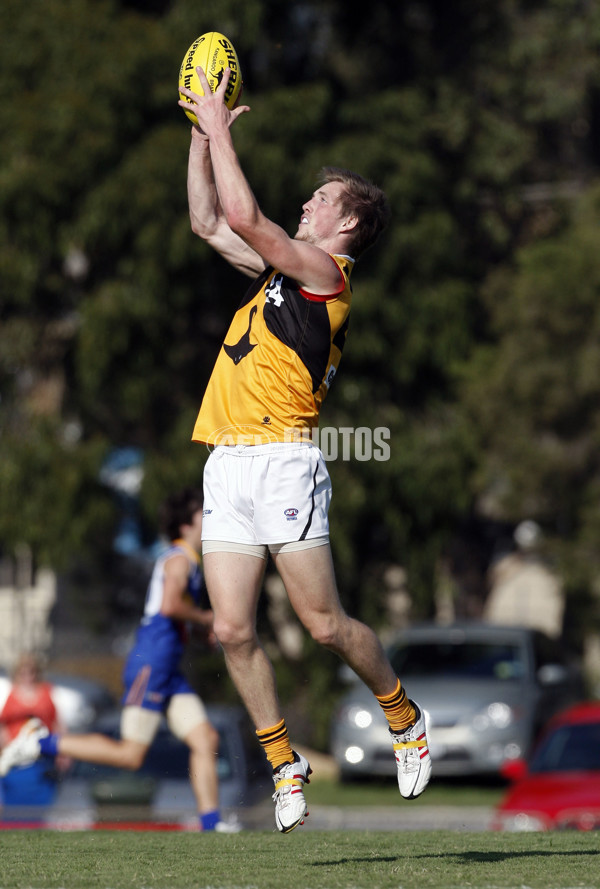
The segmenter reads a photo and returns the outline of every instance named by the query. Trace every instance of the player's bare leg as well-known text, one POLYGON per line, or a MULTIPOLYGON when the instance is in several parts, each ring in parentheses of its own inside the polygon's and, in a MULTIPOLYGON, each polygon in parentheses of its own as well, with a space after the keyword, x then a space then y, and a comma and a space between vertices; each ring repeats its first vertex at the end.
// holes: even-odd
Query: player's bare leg
POLYGON ((274 560, 286 587, 290 601, 300 619, 316 641, 338 654, 357 674, 378 698, 389 722, 391 738, 395 754, 400 794, 407 799, 414 799, 424 791, 431 777, 431 761, 428 747, 424 714, 415 702, 408 700, 375 633, 366 625, 347 616, 343 610, 339 599, 329 544, 305 550, 278 554, 274 560))
POLYGON ((278 553, 273 559, 284 583, 291 604, 299 618, 313 638, 322 645, 335 652, 352 668, 376 695, 390 694, 397 685, 397 678, 375 633, 366 625, 348 616, 341 606, 335 578, 333 562, 329 545, 323 545, 299 551, 278 553))
POLYGON ((116 740, 102 734, 93 733, 89 734, 67 734, 59 737, 58 744, 58 754, 75 759, 98 764, 110 765, 119 768, 135 771, 139 769, 144 761, 149 745, 130 740, 116 740))
POLYGON ((219 740, 218 732, 208 721, 194 727, 184 740, 190 749, 190 780, 200 814, 213 811, 219 808, 219 798, 217 768, 217 759, 219 740))
POLYGON ((278 722, 281 718, 273 668, 259 641, 256 629, 256 613, 266 562, 262 559, 244 554, 216 552, 209 552, 203 556, 203 566, 214 615, 214 631, 223 649, 229 673, 257 729, 268 727, 278 722))
MULTIPOLYGON (((256 612, 265 566, 264 560, 247 555, 213 552, 204 554, 203 564, 214 615, 214 631, 222 645, 230 675, 257 730, 266 730, 279 724, 283 727, 273 668, 258 639, 256 631, 256 612)), ((273 758, 275 792, 273 796, 277 829, 286 834, 303 822, 308 812, 302 791, 311 770, 308 762, 290 749, 290 755, 295 758, 276 767, 273 758)))

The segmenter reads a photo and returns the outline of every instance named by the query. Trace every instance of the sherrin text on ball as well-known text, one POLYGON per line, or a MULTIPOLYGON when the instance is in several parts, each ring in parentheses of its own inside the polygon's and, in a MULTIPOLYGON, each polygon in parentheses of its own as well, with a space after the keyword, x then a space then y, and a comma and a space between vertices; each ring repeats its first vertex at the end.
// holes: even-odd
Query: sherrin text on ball
MULTIPOLYGON (((222 34, 216 31, 211 31, 200 36, 191 44, 182 61, 179 74, 179 88, 183 87, 200 95, 205 95, 196 70, 199 65, 203 69, 207 78, 210 88, 214 92, 221 82, 226 68, 229 67, 231 71, 225 97, 225 104, 231 109, 235 106, 242 86, 242 77, 238 58, 235 49, 230 41, 222 34)), ((193 111, 184 110, 191 122, 197 125, 197 119, 193 111)), ((180 93, 180 98, 187 102, 188 98, 180 93)))

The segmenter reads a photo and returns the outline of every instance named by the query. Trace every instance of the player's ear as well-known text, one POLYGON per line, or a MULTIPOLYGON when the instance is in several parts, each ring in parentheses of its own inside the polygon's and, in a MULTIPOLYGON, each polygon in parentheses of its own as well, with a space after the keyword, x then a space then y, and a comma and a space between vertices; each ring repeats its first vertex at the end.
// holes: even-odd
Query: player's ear
POLYGON ((355 215, 351 215, 342 221, 341 226, 341 232, 346 233, 353 230, 357 226, 358 222, 358 217, 355 215))

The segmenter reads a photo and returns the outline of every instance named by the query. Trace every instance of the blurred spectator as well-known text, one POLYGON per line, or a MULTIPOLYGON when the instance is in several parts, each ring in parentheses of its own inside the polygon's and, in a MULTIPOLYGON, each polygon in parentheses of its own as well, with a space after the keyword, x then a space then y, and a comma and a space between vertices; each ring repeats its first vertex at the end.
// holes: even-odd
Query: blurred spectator
POLYGON ((491 568, 489 573, 490 593, 484 607, 483 618, 493 623, 525 626, 535 628, 554 638, 559 638, 563 630, 564 594, 561 581, 541 555, 542 531, 537 523, 528 520, 520 523, 514 531, 514 550, 503 555, 491 568))
MULTIPOLYGON (((21 655, 15 666, 12 677, 12 686, 0 714, 0 744, 2 748, 15 738, 28 720, 34 717, 39 718, 50 732, 62 730, 52 696, 52 685, 43 679, 42 664, 35 654, 26 653, 21 655)), ((40 761, 15 769, 3 778, 0 783, 4 806, 43 806, 51 804, 56 794, 57 773, 66 767, 67 761, 63 757, 50 766, 47 761, 40 761)))

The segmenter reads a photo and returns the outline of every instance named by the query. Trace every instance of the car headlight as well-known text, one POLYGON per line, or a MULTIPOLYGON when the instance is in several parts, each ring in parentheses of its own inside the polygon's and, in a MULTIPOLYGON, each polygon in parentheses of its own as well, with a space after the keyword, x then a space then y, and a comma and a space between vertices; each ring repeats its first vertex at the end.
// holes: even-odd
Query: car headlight
POLYGON ((529 832, 544 831, 548 830, 548 825, 543 817, 523 812, 512 813, 504 812, 496 813, 493 824, 494 830, 501 830, 513 832, 529 832))
POLYGON ((583 831, 600 830, 600 811, 596 810, 587 811, 587 809, 575 812, 568 812, 561 816, 557 821, 556 826, 558 830, 570 830, 575 829, 583 831))
POLYGON ((489 729, 505 729, 515 721, 515 713, 511 707, 503 702, 495 702, 488 705, 481 711, 474 716, 473 721, 474 728, 479 731, 485 731, 489 729))
POLYGON ((368 728, 373 723, 373 714, 368 710, 358 705, 353 705, 345 708, 340 715, 341 719, 346 722, 357 728, 362 729, 368 728))
POLYGON ((361 762, 364 758, 364 751, 359 747, 354 745, 347 748, 344 752, 344 757, 347 762, 353 765, 356 765, 361 762))

